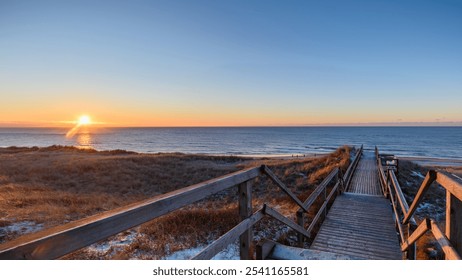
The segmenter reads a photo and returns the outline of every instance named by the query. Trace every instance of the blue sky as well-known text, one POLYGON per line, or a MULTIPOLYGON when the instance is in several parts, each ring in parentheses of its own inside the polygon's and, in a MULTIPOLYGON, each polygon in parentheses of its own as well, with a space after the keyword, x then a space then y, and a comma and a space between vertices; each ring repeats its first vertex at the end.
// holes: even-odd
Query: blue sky
POLYGON ((150 1, 0 1, 0 98, 0 124, 51 124, 69 120, 83 113, 109 125, 299 125, 322 124, 453 122, 460 124, 462 119, 462 1, 150 1))

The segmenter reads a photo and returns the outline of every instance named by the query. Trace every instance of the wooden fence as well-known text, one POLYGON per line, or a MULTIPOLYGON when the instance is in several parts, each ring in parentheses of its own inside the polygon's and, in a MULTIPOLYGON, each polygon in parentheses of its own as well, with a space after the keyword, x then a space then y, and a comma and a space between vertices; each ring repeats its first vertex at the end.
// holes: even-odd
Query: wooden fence
POLYGON ((390 198, 394 212, 397 229, 401 240, 401 249, 405 254, 406 258, 411 259, 416 259, 416 241, 420 238, 429 230, 440 245, 445 255, 446 259, 453 259, 460 260, 462 252, 462 180, 452 175, 445 172, 430 170, 427 174, 410 207, 409 206, 402 191, 396 175, 398 163, 395 157, 392 161, 390 155, 383 155, 379 153, 376 146, 376 157, 378 165, 379 177, 384 195, 390 198), (446 229, 445 233, 442 232, 435 221, 429 218, 424 218, 418 226, 413 215, 433 182, 439 183, 446 191, 446 229))

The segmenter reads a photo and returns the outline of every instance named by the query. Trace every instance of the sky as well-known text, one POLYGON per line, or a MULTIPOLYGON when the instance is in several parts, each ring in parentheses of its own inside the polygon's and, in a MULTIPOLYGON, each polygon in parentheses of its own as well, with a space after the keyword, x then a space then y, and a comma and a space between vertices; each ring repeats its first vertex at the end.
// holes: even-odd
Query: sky
POLYGON ((288 1, 256 0, 234 1, 176 1, 44 1, 0 0, 0 126, 62 126, 76 120, 83 114, 89 115, 95 124, 107 126, 240 126, 401 124, 462 125, 462 0, 337 1, 323 0, 288 1))

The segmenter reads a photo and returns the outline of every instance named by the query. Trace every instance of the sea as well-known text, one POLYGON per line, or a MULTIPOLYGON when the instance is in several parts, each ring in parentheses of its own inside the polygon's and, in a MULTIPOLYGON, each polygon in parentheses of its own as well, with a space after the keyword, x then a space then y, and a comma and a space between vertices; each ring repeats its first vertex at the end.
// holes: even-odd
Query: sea
POLYGON ((425 157, 449 159, 462 159, 462 127, 223 127, 125 128, 105 128, 87 127, 79 129, 72 137, 65 137, 69 129, 65 128, 0 128, 0 147, 14 146, 19 147, 42 147, 57 145, 75 146, 81 148, 90 148, 98 150, 114 150, 118 149, 146 153, 168 153, 175 152, 184 153, 247 156, 297 156, 328 153, 343 145, 357 146, 364 145, 365 150, 372 150, 377 146, 381 152, 394 154, 398 156, 409 157, 425 157))

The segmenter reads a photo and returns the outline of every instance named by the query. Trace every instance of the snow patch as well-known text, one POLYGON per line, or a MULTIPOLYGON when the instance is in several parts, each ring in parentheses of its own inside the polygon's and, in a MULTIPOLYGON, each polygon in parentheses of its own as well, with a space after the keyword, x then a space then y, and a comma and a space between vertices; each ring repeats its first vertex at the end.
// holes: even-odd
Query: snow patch
POLYGON ((424 179, 426 177, 424 176, 419 172, 413 171, 411 173, 412 176, 417 177, 424 179))
MULTIPOLYGON (((237 242, 236 242, 229 245, 215 256, 211 260, 239 260, 240 258, 239 247, 237 242)), ((186 260, 190 259, 202 251, 207 246, 198 246, 198 247, 186 249, 184 250, 178 251, 170 255, 163 258, 165 260, 186 260)))
POLYGON ((124 233, 126 232, 116 235, 113 239, 106 241, 100 242, 92 245, 87 248, 88 251, 91 251, 97 253, 104 254, 108 252, 111 248, 121 249, 126 246, 131 244, 136 238, 138 233, 135 231, 131 231, 127 233, 124 233))
POLYGON ((43 229, 43 224, 37 224, 31 221, 24 221, 20 222, 14 223, 4 227, 1 227, 0 230, 5 232, 7 234, 15 233, 23 235, 23 234, 27 234, 39 231, 43 229))
POLYGON ((440 221, 445 214, 445 210, 431 203, 425 202, 423 202, 417 207, 416 212, 424 216, 429 216, 433 217, 436 221, 440 221))

